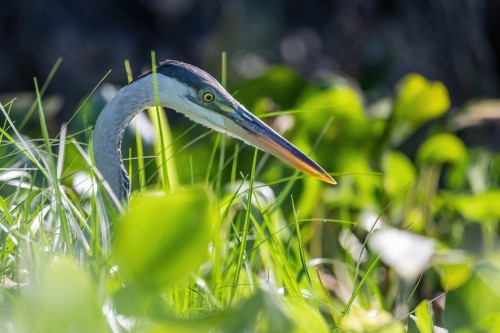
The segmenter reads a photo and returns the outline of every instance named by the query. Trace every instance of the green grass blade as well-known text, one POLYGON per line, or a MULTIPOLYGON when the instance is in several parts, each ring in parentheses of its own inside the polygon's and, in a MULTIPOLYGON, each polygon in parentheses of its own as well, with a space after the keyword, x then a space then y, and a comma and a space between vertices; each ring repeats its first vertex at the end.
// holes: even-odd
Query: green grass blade
MULTIPOLYGON (((45 92, 53 78, 63 60, 62 57, 59 57, 49 73, 49 74, 40 91, 40 96, 43 96, 45 92)), ((37 101, 35 100, 25 116, 18 127, 21 131, 22 130, 31 117, 37 106, 37 101)))
MULTIPOLYGON (((72 122, 82 109, 90 98, 100 86, 111 72, 111 70, 109 70, 93 88, 91 91, 85 98, 78 106, 76 110, 70 118, 66 123, 66 127, 67 126, 72 122)), ((57 139, 59 135, 58 133, 55 138, 57 139)))
POLYGON ((370 266, 366 273, 365 273, 360 281, 357 285, 353 292, 353 293, 350 298, 346 305, 342 311, 338 321, 339 325, 340 325, 342 320, 344 317, 348 312, 358 294, 366 281, 366 280, 372 271, 373 271, 380 260, 380 256, 373 261, 373 262, 370 266))
POLYGON ((178 173, 175 164, 172 135, 165 112, 162 112, 159 97, 157 73, 155 52, 151 51, 152 63, 152 68, 154 89, 155 101, 156 107, 148 110, 151 119, 157 130, 157 138, 159 138, 159 145, 155 145, 157 154, 159 151, 159 164, 161 171, 163 188, 167 191, 167 179, 171 191, 174 191, 179 185, 178 173))
MULTIPOLYGON (((311 279, 309 274, 306 260, 305 255, 300 228, 298 220, 298 213, 295 208, 295 205, 293 200, 293 196, 292 195, 291 199, 294 218, 297 237, 300 257, 301 265, 302 263, 302 268, 308 284, 309 286, 310 291, 314 298, 314 290, 311 279)), ((317 303, 316 306, 317 308, 317 303)))
POLYGON ((335 310, 331 301, 330 296, 325 287, 321 278, 321 275, 318 268, 316 267, 315 266, 316 275, 317 273, 317 278, 321 287, 322 291, 330 312, 334 326, 338 328, 338 321, 337 317, 335 313, 335 310))
POLYGON ((237 167, 238 161, 239 143, 236 143, 235 146, 235 151, 234 151, 232 164, 231 171, 231 185, 232 187, 235 183, 236 179, 237 167))
POLYGON ((221 133, 217 133, 209 161, 205 178, 205 186, 208 188, 210 180, 210 177, 212 166, 214 162, 217 149, 221 137, 221 133))
MULTIPOLYGON (((224 167, 225 154, 226 142, 226 135, 220 135, 220 149, 219 160, 218 171, 216 181, 216 197, 220 197, 221 192, 222 174, 224 167)), ((222 58, 221 83, 224 88, 227 88, 227 69, 226 52, 222 52, 222 58)))
MULTIPOLYGON (((131 120, 135 122, 135 141, 137 152, 137 160, 139 180, 139 191, 141 191, 145 188, 146 184, 146 177, 144 163, 144 150, 141 137, 139 128, 137 118, 133 118, 135 119, 131 120)), ((131 68, 130 63, 127 58, 124 63, 127 75, 128 84, 133 81, 133 77, 131 68)))
POLYGON ((63 238, 67 246, 65 248, 71 255, 73 252, 73 248, 71 244, 70 226, 65 214, 59 181, 57 177, 57 169, 49 139, 49 135, 44 115, 40 92, 36 78, 34 78, 34 81, 37 98, 40 122, 46 155, 48 158, 48 168, 50 173, 50 177, 48 180, 53 188, 55 199, 55 213, 59 216, 62 233, 63 238))
POLYGON ((249 186, 247 204, 245 217, 243 225, 243 232, 240 240, 238 258, 237 262, 236 271, 234 275, 233 284, 233 296, 235 295, 236 287, 237 289, 241 268, 242 264, 244 260, 246 246, 250 223, 251 207, 254 179, 255 170, 257 159, 258 150, 255 148, 252 166, 252 170, 250 176, 250 182, 249 186))

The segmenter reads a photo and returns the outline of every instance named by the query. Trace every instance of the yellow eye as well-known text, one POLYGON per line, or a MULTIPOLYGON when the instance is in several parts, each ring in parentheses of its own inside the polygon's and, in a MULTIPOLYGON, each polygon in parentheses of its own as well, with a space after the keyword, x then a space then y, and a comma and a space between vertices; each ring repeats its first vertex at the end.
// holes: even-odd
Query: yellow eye
POLYGON ((215 98, 214 94, 207 92, 206 91, 203 95, 203 100, 206 102, 212 102, 215 98))

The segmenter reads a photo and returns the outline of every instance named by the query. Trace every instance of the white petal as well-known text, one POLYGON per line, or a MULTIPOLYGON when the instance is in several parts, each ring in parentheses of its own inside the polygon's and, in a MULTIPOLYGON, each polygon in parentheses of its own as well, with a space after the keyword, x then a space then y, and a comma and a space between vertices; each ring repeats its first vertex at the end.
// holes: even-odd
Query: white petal
POLYGON ((417 278, 429 265, 435 250, 436 245, 432 239, 406 231, 402 231, 394 228, 384 228, 376 231, 369 240, 369 245, 372 250, 381 256, 382 261, 392 267, 403 277, 409 279, 417 278))

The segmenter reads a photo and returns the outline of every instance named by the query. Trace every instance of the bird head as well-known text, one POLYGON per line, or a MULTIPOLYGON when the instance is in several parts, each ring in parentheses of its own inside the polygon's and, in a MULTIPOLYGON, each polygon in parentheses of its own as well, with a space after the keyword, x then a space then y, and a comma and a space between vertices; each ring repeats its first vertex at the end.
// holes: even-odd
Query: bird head
POLYGON ((336 184, 335 180, 315 162, 267 125, 251 113, 228 93, 212 76, 197 67, 177 61, 168 60, 161 63, 157 70, 157 77, 159 97, 161 105, 176 110, 196 122, 245 142, 284 161, 294 167, 319 179, 332 184, 336 184))

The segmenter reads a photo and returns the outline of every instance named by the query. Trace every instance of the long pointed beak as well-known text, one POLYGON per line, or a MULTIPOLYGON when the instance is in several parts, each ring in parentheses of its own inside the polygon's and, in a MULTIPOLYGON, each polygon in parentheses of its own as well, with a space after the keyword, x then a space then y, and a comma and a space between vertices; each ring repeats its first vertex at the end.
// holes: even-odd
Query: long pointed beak
POLYGON ((230 132, 249 144, 278 158, 292 166, 325 182, 336 185, 336 181, 322 168, 315 162, 284 138, 248 111, 242 105, 238 105, 236 112, 231 113, 229 117, 232 121, 227 125, 226 131, 230 132))

